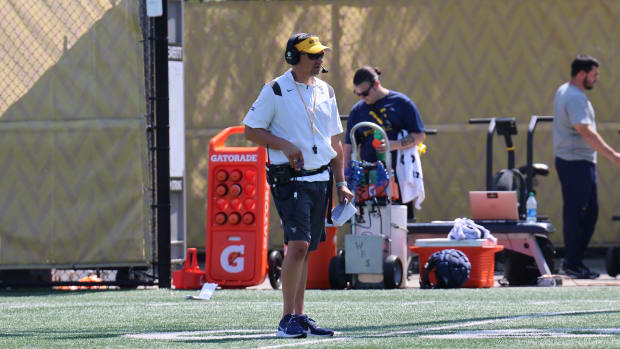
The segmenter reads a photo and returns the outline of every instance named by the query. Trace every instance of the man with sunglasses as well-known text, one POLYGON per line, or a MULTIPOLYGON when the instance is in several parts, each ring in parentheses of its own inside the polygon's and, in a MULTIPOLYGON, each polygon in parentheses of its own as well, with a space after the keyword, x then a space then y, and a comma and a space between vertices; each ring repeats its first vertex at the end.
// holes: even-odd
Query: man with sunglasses
MULTIPOLYGON (((353 81, 354 85, 353 93, 361 99, 352 108, 349 115, 345 137, 344 151, 345 155, 345 164, 349 163, 352 149, 350 135, 351 128, 360 122, 367 121, 377 124, 383 128, 387 135, 392 155, 392 169, 396 169, 397 150, 404 150, 415 146, 424 141, 426 136, 424 126, 419 111, 411 99, 402 93, 384 88, 379 81, 380 69, 364 66, 356 71, 353 81), (398 134, 403 130, 407 130, 407 135, 398 141, 398 134)), ((377 162, 377 152, 386 152, 385 139, 377 148, 373 147, 374 133, 371 128, 359 128, 356 133, 356 142, 360 147, 360 159, 371 162, 377 162)), ((413 206, 410 201, 408 205, 408 218, 413 218, 413 206)))
POLYGON ((321 44, 318 37, 304 33, 297 33, 288 39, 284 60, 292 66, 286 73, 266 84, 244 119, 246 138, 267 148, 269 157, 268 174, 275 204, 284 229, 284 242, 287 246, 281 273, 283 300, 283 315, 278 327, 277 336, 285 338, 302 338, 308 336, 333 337, 334 331, 321 328, 304 313, 304 297, 307 275, 309 253, 318 248, 319 242, 325 240, 325 219, 328 207, 328 192, 331 197, 331 174, 336 182, 340 202, 353 199, 353 195, 346 185, 344 173, 343 150, 339 135, 343 130, 333 88, 316 76, 323 70, 322 65, 324 54, 328 47, 321 44))

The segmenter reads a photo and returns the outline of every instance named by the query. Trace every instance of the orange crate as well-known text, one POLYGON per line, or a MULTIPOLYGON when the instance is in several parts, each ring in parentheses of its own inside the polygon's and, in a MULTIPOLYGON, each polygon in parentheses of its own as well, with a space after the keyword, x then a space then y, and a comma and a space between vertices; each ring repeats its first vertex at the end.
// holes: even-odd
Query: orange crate
MULTIPOLYGON (((457 249, 464 253, 469 259, 471 266, 470 276, 463 287, 468 288, 489 288, 494 286, 494 254, 504 249, 504 245, 496 245, 494 246, 410 246, 411 251, 419 255, 420 276, 422 273, 424 266, 432 254, 438 251, 446 249, 457 249)), ((433 284, 437 281, 432 273, 429 278, 433 284)))

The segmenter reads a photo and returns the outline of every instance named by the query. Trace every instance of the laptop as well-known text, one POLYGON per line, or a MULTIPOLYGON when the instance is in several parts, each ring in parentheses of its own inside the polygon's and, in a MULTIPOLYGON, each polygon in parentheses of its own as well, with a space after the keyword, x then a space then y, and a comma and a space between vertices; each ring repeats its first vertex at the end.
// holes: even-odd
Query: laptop
POLYGON ((494 223, 509 222, 517 223, 518 219, 517 196, 517 191, 470 191, 469 196, 472 219, 478 222, 494 223))

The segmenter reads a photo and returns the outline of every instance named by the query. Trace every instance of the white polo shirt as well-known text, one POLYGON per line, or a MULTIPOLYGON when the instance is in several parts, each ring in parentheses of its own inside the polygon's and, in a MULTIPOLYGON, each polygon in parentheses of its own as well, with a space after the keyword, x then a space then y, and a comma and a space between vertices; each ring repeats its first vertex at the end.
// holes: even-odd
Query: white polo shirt
MULTIPOLYGON (((290 68, 286 73, 265 85, 254 103, 243 120, 243 124, 253 128, 263 128, 278 137, 285 139, 301 149, 304 161, 304 170, 314 170, 329 163, 337 154, 331 145, 331 137, 343 132, 333 88, 325 82, 314 76, 314 85, 308 85, 294 81, 290 68), (314 103, 314 96, 316 96, 316 118, 313 122, 314 132, 312 132, 310 119, 314 103), (275 81, 280 86, 281 96, 276 94, 273 87, 275 81), (301 98, 303 98, 310 114, 310 117, 306 111, 301 98), (316 145, 317 154, 312 150, 316 145)), ((273 164, 283 164, 289 162, 281 150, 270 149, 269 154, 270 159, 273 164)), ((304 181, 320 181, 329 179, 328 171, 320 174, 298 178, 304 181)))

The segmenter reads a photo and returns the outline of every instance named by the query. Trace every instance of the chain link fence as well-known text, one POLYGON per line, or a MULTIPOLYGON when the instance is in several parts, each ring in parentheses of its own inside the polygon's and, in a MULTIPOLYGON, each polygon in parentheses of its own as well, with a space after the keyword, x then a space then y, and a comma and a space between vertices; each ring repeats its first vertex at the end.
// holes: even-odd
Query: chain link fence
POLYGON ((92 283, 129 282, 154 283, 155 277, 152 267, 157 263, 155 221, 153 207, 154 197, 153 114, 152 23, 145 15, 144 1, 121 0, 57 1, 51 2, 6 0, 0 8, 0 147, 1 176, 0 187, 3 197, 0 208, 0 282, 26 280, 42 283, 74 283, 89 277, 92 283))
MULTIPOLYGON (((379 67, 383 72, 380 78, 382 85, 410 96, 418 107, 426 127, 438 129, 438 135, 427 137, 428 153, 421 158, 425 177, 426 199, 416 216, 420 222, 471 216, 466 192, 485 189, 485 151, 486 127, 468 124, 468 119, 476 117, 516 117, 519 135, 515 136, 517 167, 525 164, 527 125, 532 115, 553 115, 553 94, 569 77, 570 62, 579 53, 588 53, 602 60, 605 73, 589 95, 597 113, 598 131, 617 150, 619 146, 618 122, 614 119, 620 104, 614 93, 620 79, 620 66, 615 58, 620 49, 613 38, 620 36, 620 27, 612 21, 620 12, 620 1, 581 1, 565 2, 532 0, 496 1, 351 0, 301 1, 257 1, 185 2, 184 40, 186 79, 186 112, 188 195, 188 246, 204 247, 207 158, 209 139, 226 127, 240 124, 264 83, 282 74, 290 67, 283 60, 285 42, 294 32, 309 32, 318 35, 323 43, 333 49, 323 59, 330 73, 319 77, 334 86, 340 114, 347 114, 358 99, 352 92, 354 71, 364 64, 379 67)), ((557 246, 562 246, 561 191, 553 165, 551 124, 537 127, 534 160, 551 166, 550 177, 538 179, 537 198, 540 212, 550 218, 557 230, 551 237, 557 246)), ((620 187, 614 184, 618 172, 605 158, 599 161, 600 217, 591 246, 602 247, 620 243, 620 232, 610 217, 620 211, 620 187)), ((494 137, 494 173, 507 165, 505 146, 500 137, 494 137)), ((270 216, 270 246, 280 249, 282 240, 277 214, 270 216)))
MULTIPOLYGON (((0 115, 4 114, 10 106, 30 91, 43 74, 55 64, 105 13, 112 6, 110 2, 92 1, 93 2, 60 1, 47 4, 37 1, 26 2, 20 1, 6 1, 4 5, 0 7, 0 17, 4 19, 0 22, 1 62, 0 73, 3 78, 0 82, 0 89, 2 97, 0 101, 0 115)), ((10 117, 17 118, 16 114, 2 115, 3 121, 10 117)))

